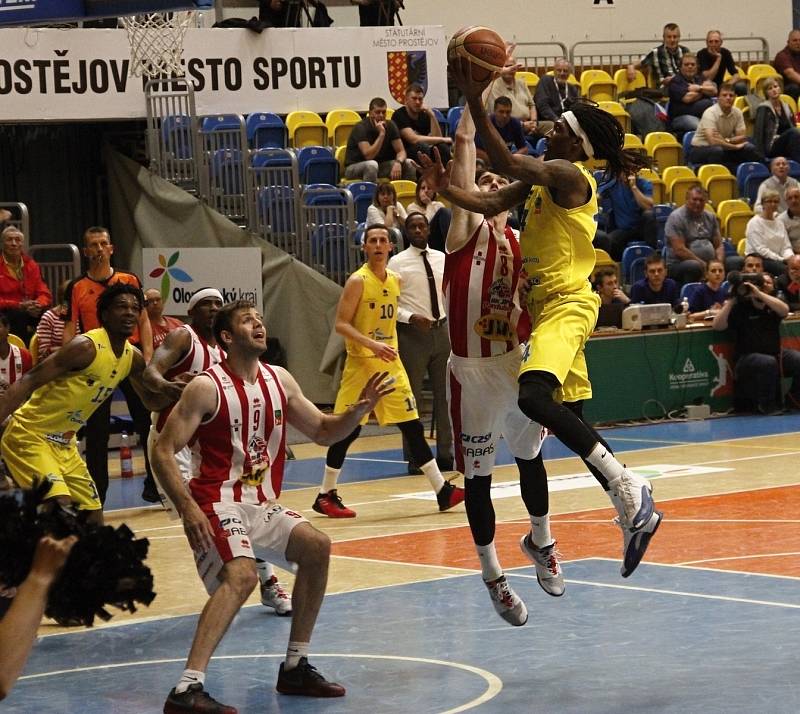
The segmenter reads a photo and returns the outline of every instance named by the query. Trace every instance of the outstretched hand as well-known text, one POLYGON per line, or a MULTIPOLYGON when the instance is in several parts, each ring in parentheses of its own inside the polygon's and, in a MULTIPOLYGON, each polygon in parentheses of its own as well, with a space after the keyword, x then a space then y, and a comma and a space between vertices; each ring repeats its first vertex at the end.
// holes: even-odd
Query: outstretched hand
POLYGON ((359 397, 359 402, 369 407, 370 412, 377 402, 382 398, 395 390, 393 385, 395 381, 394 377, 390 377, 388 371, 377 373, 373 373, 367 382, 359 397))
POLYGON ((437 148, 433 146, 432 151, 434 158, 433 160, 428 156, 422 152, 418 153, 419 163, 413 162, 420 175, 418 182, 425 181, 429 189, 434 192, 441 192, 449 187, 452 168, 452 161, 448 163, 447 168, 443 165, 440 154, 437 148))

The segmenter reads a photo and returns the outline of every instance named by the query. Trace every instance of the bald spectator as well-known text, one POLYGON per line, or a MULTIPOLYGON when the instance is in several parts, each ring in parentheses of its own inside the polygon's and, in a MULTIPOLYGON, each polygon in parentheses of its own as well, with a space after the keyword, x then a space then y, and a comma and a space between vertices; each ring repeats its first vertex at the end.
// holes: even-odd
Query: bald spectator
POLYGON ((737 95, 743 96, 747 94, 748 88, 748 80, 739 74, 732 55, 728 49, 722 46, 723 42, 720 30, 710 30, 706 37, 706 47, 697 52, 698 67, 704 79, 713 81, 720 88, 724 81, 730 83, 737 95), (726 80, 726 72, 730 75, 726 80))
POLYGON ((763 181, 759 187, 754 205, 754 211, 757 213, 762 210, 762 197, 765 191, 774 191, 778 194, 779 200, 778 210, 782 211, 786 210, 785 193, 788 188, 800 188, 800 183, 789 175, 789 164, 786 158, 780 156, 773 159, 770 163, 771 176, 763 181))
POLYGON ((777 72, 783 76, 784 82, 784 92, 789 95, 797 101, 800 97, 800 29, 793 29, 789 34, 786 47, 781 50, 775 57, 773 65, 777 72))
POLYGON ((553 74, 541 77, 537 86, 534 99, 539 119, 555 122, 579 95, 579 87, 567 81, 572 72, 572 66, 566 58, 562 57, 555 60, 553 74))
POLYGON ((781 220, 786 228, 794 253, 800 253, 800 187, 790 187, 785 190, 784 197, 786 204, 786 210, 779 214, 778 218, 781 220))
POLYGON ((157 349, 159 345, 163 342, 169 332, 183 325, 182 321, 176 318, 163 315, 164 306, 162 297, 160 291, 154 288, 146 289, 144 294, 145 300, 145 306, 150 324, 152 333, 153 350, 157 349))
POLYGON ((669 276, 681 284, 689 282, 699 282, 705 274, 708 261, 715 258, 724 262, 724 249, 716 216, 705 209, 708 198, 707 192, 698 185, 687 190, 684 206, 673 210, 666 221, 665 230, 667 242, 666 254, 669 276))
POLYGON ((496 100, 500 97, 507 97, 511 102, 511 116, 520 121, 526 134, 545 135, 552 127, 551 122, 538 120, 538 112, 533 98, 525 81, 516 77, 517 72, 522 69, 522 65, 513 60, 504 68, 490 86, 490 90, 486 99, 486 109, 493 110, 496 100))
POLYGON ((663 29, 663 43, 652 49, 641 61, 629 65, 627 72, 628 81, 634 81, 636 69, 649 73, 653 85, 658 88, 667 88, 673 76, 677 75, 680 71, 682 56, 690 50, 679 44, 681 35, 679 26, 675 23, 667 23, 663 29))

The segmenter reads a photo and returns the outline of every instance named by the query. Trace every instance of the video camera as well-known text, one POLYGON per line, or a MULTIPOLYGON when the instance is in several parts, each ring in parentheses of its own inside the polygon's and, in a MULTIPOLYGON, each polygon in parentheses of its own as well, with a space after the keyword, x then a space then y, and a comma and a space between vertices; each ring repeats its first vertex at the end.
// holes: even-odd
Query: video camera
POLYGON ((764 278, 762 273, 744 273, 737 271, 731 271, 728 276, 729 288, 728 297, 734 297, 743 301, 748 301, 752 299, 751 289, 751 285, 763 290, 765 286, 764 278))

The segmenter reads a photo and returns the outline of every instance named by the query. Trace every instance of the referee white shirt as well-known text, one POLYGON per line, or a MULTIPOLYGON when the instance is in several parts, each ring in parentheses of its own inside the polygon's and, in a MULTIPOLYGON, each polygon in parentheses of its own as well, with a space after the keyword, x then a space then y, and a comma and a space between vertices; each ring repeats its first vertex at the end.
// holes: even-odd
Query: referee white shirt
MULTIPOLYGON (((420 248, 410 246, 390 258, 387 267, 401 276, 401 287, 398 303, 398 322, 409 324, 412 314, 418 314, 433 322, 429 285, 420 248)), ((426 253, 434 278, 439 306, 439 317, 438 324, 443 324, 446 314, 444 299, 442 289, 445 260, 445 253, 428 247, 426 253)))

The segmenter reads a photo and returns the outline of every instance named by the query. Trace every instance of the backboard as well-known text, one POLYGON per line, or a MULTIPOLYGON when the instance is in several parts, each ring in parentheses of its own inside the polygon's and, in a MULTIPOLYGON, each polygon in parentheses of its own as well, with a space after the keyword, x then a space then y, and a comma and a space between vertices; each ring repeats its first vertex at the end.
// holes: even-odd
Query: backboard
POLYGON ((212 9, 214 0, 0 0, 0 27, 11 26, 48 24, 60 22, 71 22, 152 12, 162 12, 184 10, 212 9))

